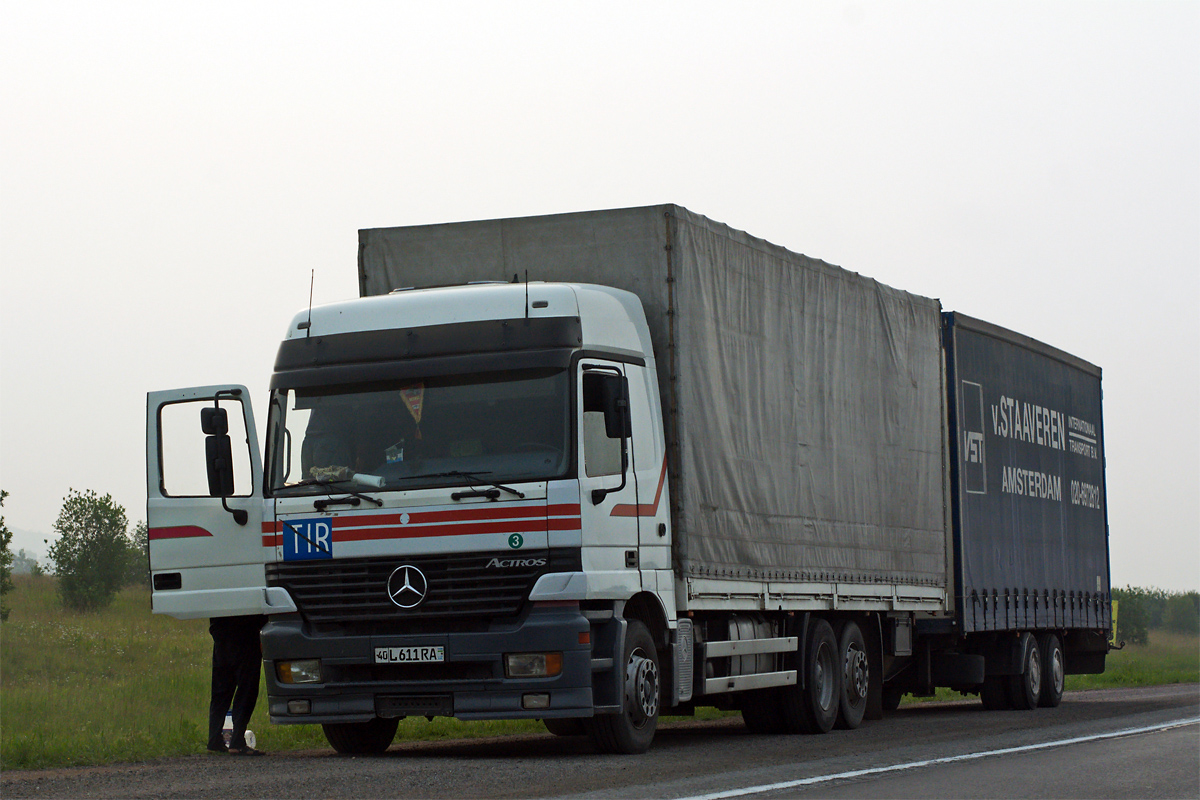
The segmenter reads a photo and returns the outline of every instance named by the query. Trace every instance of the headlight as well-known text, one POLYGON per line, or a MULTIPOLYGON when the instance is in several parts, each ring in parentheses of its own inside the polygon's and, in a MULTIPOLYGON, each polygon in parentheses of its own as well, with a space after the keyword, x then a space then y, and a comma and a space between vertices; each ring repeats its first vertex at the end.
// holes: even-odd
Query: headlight
POLYGON ((506 678, 552 677, 562 673, 562 652, 556 652, 546 653, 507 654, 505 658, 505 664, 506 678))
POLYGON ((317 659, 308 659, 292 661, 276 661, 276 675, 281 684, 321 683, 321 662, 317 659))

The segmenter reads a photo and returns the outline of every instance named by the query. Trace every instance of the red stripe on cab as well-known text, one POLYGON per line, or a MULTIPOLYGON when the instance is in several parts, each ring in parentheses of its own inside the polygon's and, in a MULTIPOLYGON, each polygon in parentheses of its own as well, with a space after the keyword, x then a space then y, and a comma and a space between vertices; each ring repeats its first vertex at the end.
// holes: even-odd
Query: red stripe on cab
POLYGON ((214 535, 205 529, 197 526, 176 526, 170 527, 149 528, 148 532, 148 539, 153 540, 187 538, 206 537, 212 537, 214 535))

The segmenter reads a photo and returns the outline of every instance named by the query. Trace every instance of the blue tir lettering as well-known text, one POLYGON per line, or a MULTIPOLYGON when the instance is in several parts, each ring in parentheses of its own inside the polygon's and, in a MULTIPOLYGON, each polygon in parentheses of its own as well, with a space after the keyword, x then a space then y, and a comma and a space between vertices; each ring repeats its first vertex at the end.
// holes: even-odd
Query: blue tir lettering
POLYGON ((330 517, 299 520, 286 520, 282 522, 283 555, 284 561, 323 559, 333 558, 332 524, 330 517))

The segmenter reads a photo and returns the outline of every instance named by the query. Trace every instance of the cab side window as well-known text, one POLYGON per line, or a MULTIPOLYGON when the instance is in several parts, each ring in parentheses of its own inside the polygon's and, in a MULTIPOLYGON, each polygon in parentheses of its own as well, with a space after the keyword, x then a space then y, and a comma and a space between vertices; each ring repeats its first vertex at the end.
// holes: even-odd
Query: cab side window
MULTIPOLYGON (((159 447, 161 490, 165 496, 186 497, 206 497, 211 495, 206 468, 205 435, 201 428, 201 409, 214 407, 213 399, 170 403, 159 408, 159 447)), ((236 400, 222 399, 218 406, 227 409, 228 433, 232 442, 234 496, 248 496, 253 492, 249 443, 245 424, 243 404, 236 400)))
POLYGON ((606 431, 602 389, 604 381, 612 375, 604 373, 584 373, 583 378, 583 416, 582 425, 585 473, 588 477, 621 474, 621 440, 617 438, 608 438, 606 431))

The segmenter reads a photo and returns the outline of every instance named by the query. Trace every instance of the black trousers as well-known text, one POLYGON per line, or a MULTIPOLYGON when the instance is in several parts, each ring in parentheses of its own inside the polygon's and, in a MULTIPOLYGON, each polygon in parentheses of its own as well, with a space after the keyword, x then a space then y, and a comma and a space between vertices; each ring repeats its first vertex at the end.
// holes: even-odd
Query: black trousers
POLYGON ((244 733, 257 701, 262 656, 259 635, 267 617, 255 615, 251 616, 211 618, 209 627, 213 640, 211 701, 209 711, 208 750, 225 750, 222 733, 225 717, 231 710, 233 730, 230 746, 237 748, 245 747, 244 733))

